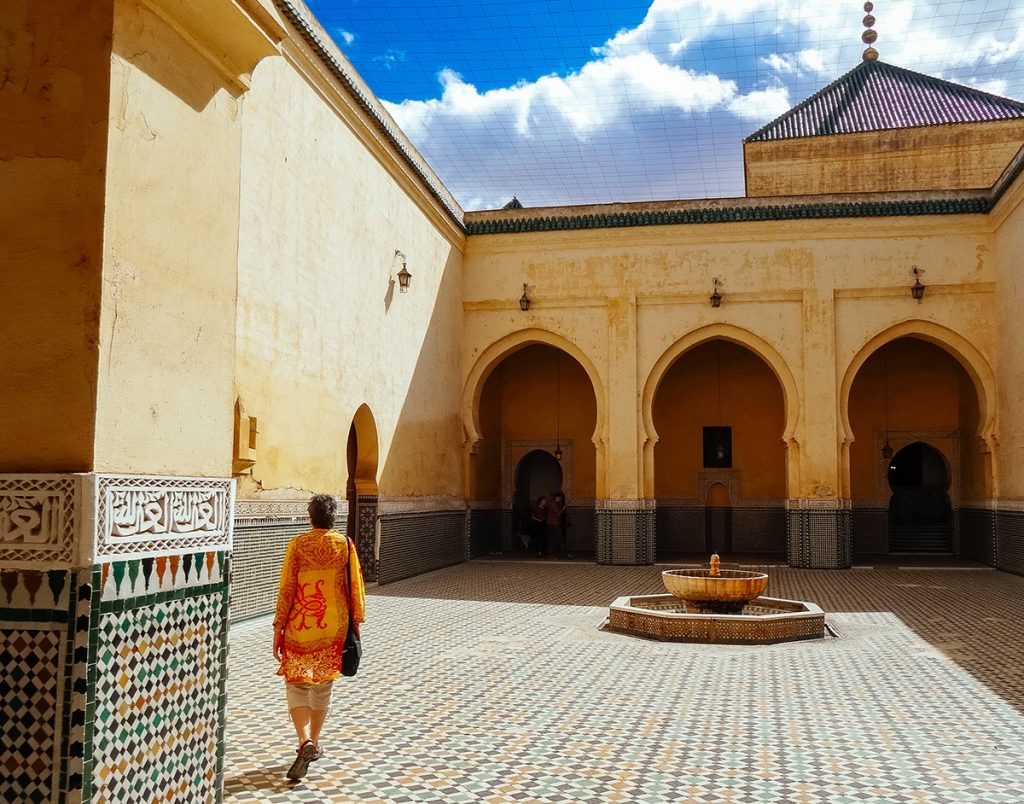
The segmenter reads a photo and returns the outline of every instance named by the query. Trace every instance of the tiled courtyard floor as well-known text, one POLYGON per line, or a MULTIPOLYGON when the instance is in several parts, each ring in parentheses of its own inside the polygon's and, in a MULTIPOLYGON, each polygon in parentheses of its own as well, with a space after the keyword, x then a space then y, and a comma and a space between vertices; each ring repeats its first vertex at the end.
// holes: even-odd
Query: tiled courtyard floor
POLYGON ((825 609, 839 638, 761 647, 667 644, 599 631, 608 603, 619 594, 661 593, 660 567, 606 567, 580 563, 476 561, 370 591, 363 666, 355 679, 339 682, 323 740, 327 753, 297 785, 284 778, 295 744, 270 651, 270 620, 262 618, 235 625, 231 635, 225 801, 326 801, 857 802, 1024 802, 1024 578, 986 569, 877 568, 830 572, 772 568, 768 595, 813 601, 825 609))

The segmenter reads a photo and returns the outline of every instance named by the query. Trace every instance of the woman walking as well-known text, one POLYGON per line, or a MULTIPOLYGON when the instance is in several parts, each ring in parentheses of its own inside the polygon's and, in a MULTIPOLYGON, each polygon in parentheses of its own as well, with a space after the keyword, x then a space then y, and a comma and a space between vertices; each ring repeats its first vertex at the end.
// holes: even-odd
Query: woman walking
POLYGON ((312 530, 291 540, 283 562, 278 600, 274 622, 274 656, 281 663, 277 674, 285 677, 287 700, 298 741, 295 760, 287 773, 288 779, 299 780, 306 774, 310 762, 323 756, 319 738, 329 707, 333 680, 340 676, 342 650, 351 620, 357 632, 365 611, 364 587, 357 553, 351 540, 333 529, 338 504, 331 495, 318 494, 309 501, 308 510, 312 530))

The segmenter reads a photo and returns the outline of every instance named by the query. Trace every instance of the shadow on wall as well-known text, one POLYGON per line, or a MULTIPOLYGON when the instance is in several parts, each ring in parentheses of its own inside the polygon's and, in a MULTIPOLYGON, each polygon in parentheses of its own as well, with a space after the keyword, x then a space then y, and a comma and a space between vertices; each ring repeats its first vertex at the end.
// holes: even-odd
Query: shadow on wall
MULTIPOLYGON (((378 485, 382 495, 413 497, 460 497, 462 493, 462 425, 459 413, 461 397, 461 294, 458 253, 452 248, 445 263, 429 320, 420 343, 402 341, 401 348, 418 349, 416 362, 387 452, 379 457, 378 485)), ((436 509, 381 515, 378 581, 384 583, 464 561, 467 557, 465 509, 436 509)), ((426 291, 427 283, 413 281, 407 293, 396 300, 390 314, 395 315, 402 302, 426 291)))

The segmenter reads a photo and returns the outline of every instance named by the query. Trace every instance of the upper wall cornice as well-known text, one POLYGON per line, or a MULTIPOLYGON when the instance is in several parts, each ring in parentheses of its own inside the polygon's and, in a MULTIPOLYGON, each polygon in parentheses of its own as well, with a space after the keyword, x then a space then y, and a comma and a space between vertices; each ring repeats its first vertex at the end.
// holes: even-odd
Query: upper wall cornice
POLYGON ((258 4, 251 0, 212 3, 205 0, 138 0, 139 4, 161 19, 217 69, 235 94, 241 94, 249 88, 251 75, 256 66, 264 57, 275 54, 277 38, 269 31, 258 4))
POLYGON ((987 190, 887 192, 827 195, 717 199, 530 208, 468 212, 465 216, 466 230, 471 235, 492 235, 652 226, 892 217, 968 215, 986 215, 994 210, 1010 189, 1016 186, 1024 165, 1024 147, 1017 153, 996 183, 987 190))

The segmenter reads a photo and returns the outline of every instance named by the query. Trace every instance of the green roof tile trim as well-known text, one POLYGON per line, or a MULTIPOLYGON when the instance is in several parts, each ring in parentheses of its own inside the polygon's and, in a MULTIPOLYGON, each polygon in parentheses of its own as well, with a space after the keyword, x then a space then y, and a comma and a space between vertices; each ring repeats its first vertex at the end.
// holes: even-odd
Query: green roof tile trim
POLYGON ((403 160, 425 185, 430 193, 450 215, 460 230, 465 231, 462 210, 448 197, 448 193, 439 188, 430 171, 412 154, 359 85, 330 51, 310 24, 290 0, 273 0, 278 8, 302 36, 333 75, 337 78, 374 122, 387 141, 394 147, 403 160))
POLYGON ((930 200, 867 201, 844 203, 833 202, 777 205, 745 206, 653 211, 515 218, 466 221, 468 235, 482 235, 629 227, 817 219, 935 215, 986 214, 995 202, 989 197, 930 200))

